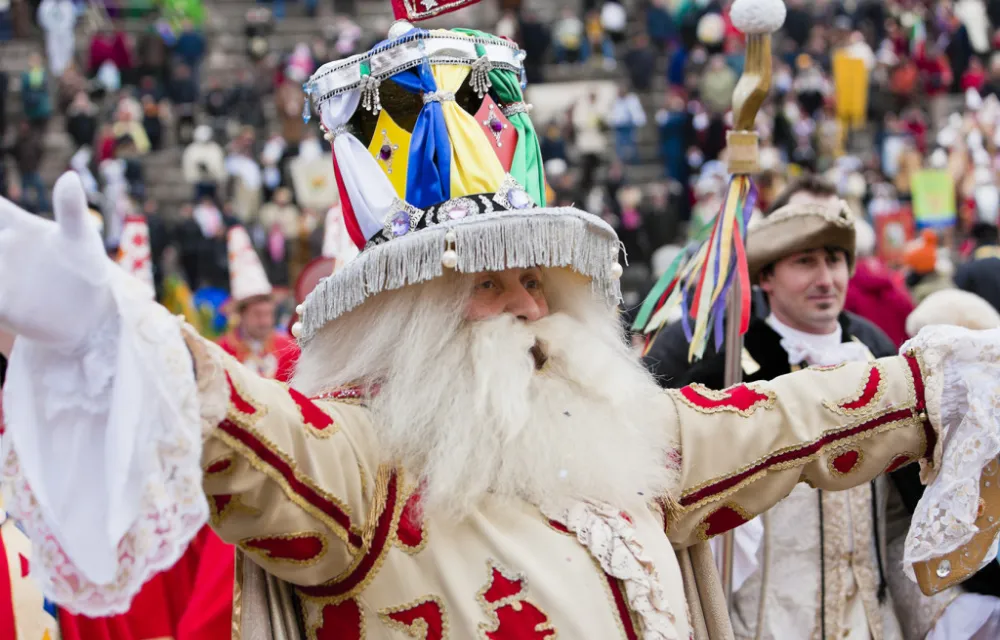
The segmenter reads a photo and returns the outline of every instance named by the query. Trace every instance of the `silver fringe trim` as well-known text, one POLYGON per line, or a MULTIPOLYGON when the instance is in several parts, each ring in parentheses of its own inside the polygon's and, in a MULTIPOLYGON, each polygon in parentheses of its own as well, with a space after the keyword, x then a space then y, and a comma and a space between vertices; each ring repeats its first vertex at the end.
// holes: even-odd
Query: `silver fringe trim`
POLYGON ((611 274, 622 246, 611 227, 597 217, 574 208, 533 209, 523 212, 499 212, 427 228, 366 250, 335 275, 324 279, 305 300, 299 343, 307 344, 325 324, 361 305, 368 298, 383 292, 431 280, 443 275, 442 257, 447 232, 453 232, 458 259, 457 271, 471 273, 537 266, 548 267, 569 267, 592 279, 594 294, 612 306, 619 301, 619 282, 611 274))
POLYGON ((484 97, 492 86, 492 82, 488 75, 493 69, 493 63, 487 56, 483 55, 478 58, 472 65, 470 75, 470 84, 480 98, 484 97))
POLYGON ((422 96, 423 104, 428 104, 431 102, 437 102, 441 103, 446 102, 455 102, 456 98, 455 92, 449 91, 434 91, 421 94, 422 96))
POLYGON ((360 85, 361 93, 361 100, 362 108, 374 114, 379 113, 382 109, 379 89, 380 85, 380 81, 373 76, 369 75, 362 78, 360 85))

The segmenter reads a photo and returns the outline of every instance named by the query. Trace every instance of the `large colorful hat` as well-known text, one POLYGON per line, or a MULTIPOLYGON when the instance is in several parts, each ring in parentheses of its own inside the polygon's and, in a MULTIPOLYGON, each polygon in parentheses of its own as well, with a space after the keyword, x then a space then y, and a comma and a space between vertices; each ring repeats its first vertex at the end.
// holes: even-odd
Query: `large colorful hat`
POLYGON ((151 251, 148 226, 144 217, 140 215, 130 214, 125 217, 123 225, 117 256, 117 262, 124 270, 139 279, 150 287, 154 288, 151 251))
POLYGON ((230 277, 230 292, 232 300, 238 305, 250 299, 259 297, 270 296, 273 290, 247 232, 242 226, 234 226, 228 231, 227 242, 230 277))
POLYGON ((534 266, 569 267, 591 278, 596 292, 612 303, 617 300, 618 254, 620 244, 613 230, 598 217, 572 207, 547 207, 542 160, 538 140, 522 95, 523 53, 510 41, 472 30, 423 30, 401 21, 394 24, 389 38, 368 52, 322 66, 305 86, 333 148, 333 163, 347 232, 361 253, 342 269, 322 282, 305 301, 294 333, 306 343, 322 326, 379 293, 434 279, 450 269, 468 273, 534 266))

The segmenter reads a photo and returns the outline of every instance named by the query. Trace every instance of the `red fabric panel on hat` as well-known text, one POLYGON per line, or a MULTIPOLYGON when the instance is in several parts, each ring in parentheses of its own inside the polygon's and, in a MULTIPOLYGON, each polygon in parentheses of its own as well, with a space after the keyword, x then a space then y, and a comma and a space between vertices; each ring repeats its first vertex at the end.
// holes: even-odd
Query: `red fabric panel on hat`
POLYGON ((351 239, 360 251, 366 245, 366 240, 357 221, 356 216, 346 190, 335 154, 333 155, 333 165, 341 203, 341 207, 346 229, 351 239))
POLYGON ((506 172, 510 172, 514 157, 518 136, 517 131, 490 95, 486 95, 479 109, 474 116, 489 144, 496 154, 506 172))

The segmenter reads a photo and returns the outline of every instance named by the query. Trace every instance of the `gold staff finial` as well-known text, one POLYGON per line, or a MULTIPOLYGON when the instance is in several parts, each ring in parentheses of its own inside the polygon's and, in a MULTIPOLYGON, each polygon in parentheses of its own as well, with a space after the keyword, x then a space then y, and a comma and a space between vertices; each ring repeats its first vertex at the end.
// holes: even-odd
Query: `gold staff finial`
POLYGON ((746 35, 746 46, 744 71, 735 88, 733 98, 733 112, 734 128, 727 137, 729 173, 733 174, 750 175, 759 171, 759 139, 754 127, 757 114, 770 90, 772 78, 772 34, 780 28, 786 16, 786 8, 782 0, 735 0, 730 15, 733 25, 746 35))

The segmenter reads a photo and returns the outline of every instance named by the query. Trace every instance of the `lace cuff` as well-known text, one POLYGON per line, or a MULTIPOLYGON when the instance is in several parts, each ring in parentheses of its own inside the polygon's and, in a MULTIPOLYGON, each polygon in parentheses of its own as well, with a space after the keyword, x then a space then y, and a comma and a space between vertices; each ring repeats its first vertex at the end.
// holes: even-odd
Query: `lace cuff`
MULTIPOLYGON (((980 476, 984 467, 1000 453, 1000 330, 975 332, 955 327, 936 326, 927 328, 902 348, 918 352, 926 371, 924 380, 928 417, 941 434, 930 465, 922 461, 921 478, 928 486, 913 515, 904 550, 904 570, 911 579, 915 579, 911 565, 949 554, 969 542, 978 531, 975 522, 978 516, 980 476)), ((993 560, 996 544, 994 540, 993 549, 987 558, 993 560)))
POLYGON ((207 520, 208 510, 201 486, 201 406, 190 355, 181 334, 178 320, 150 300, 150 295, 124 272, 114 275, 112 286, 117 312, 92 339, 81 356, 56 353, 39 344, 20 340, 12 355, 5 397, 6 431, 2 481, 7 508, 21 522, 33 543, 32 573, 47 597, 70 611, 94 617, 127 612, 133 597, 153 575, 172 566, 207 520))

